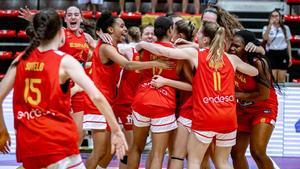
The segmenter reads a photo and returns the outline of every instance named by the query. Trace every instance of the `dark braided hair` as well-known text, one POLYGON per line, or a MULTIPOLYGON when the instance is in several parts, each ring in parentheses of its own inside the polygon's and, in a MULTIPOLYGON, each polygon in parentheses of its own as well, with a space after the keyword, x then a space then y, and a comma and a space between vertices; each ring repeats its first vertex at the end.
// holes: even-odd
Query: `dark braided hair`
MULTIPOLYGON (((46 9, 42 10, 34 16, 33 21, 33 23, 27 28, 27 32, 31 32, 30 39, 31 37, 30 44, 25 50, 24 53, 20 59, 25 60, 29 57, 30 53, 42 43, 45 43, 54 38, 59 30, 61 29, 61 21, 59 16, 55 10, 53 9, 46 9)), ((14 65, 19 64, 16 61, 14 65)))

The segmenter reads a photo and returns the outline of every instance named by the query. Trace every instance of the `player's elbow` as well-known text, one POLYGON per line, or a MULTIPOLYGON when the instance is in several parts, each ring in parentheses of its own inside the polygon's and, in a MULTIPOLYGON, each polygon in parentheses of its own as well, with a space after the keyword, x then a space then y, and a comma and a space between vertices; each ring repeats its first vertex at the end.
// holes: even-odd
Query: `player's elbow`
POLYGON ((99 93, 95 93, 91 95, 90 98, 94 104, 102 104, 106 101, 105 97, 102 97, 104 96, 99 93))

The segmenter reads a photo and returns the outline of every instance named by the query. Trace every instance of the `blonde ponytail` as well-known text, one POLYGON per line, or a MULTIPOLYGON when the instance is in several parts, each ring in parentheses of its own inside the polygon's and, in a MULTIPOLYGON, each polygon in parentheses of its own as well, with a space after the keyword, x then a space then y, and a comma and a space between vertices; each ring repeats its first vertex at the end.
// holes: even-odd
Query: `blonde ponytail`
POLYGON ((223 67, 224 63, 223 58, 223 54, 225 47, 225 29, 222 27, 218 27, 217 30, 216 30, 212 40, 210 43, 210 49, 206 59, 208 62, 210 67, 215 69, 216 70, 223 67))

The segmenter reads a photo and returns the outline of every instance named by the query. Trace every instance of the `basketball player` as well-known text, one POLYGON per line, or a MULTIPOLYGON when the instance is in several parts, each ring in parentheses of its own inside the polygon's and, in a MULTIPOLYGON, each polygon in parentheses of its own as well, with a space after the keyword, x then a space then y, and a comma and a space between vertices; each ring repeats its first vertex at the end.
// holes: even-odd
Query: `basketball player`
POLYGON ((0 151, 6 154, 9 150, 10 139, 4 121, 2 103, 6 95, 14 88, 13 106, 14 112, 14 126, 16 131, 17 151, 17 160, 22 163, 25 168, 35 169, 44 168, 85 168, 80 156, 77 143, 78 139, 78 135, 75 124, 70 115, 70 95, 69 80, 70 78, 85 90, 98 109, 102 111, 111 127, 112 137, 112 152, 116 151, 117 157, 121 159, 128 148, 123 133, 118 125, 111 108, 104 96, 96 88, 91 80, 87 77, 79 63, 71 56, 61 51, 57 50, 64 39, 61 27, 60 16, 52 9, 45 9, 36 14, 33 19, 33 29, 35 33, 30 42, 30 44, 22 54, 14 60, 5 77, 0 84, 1 89, 0 94, 0 151))
POLYGON ((176 59, 184 59, 188 60, 195 70, 193 81, 193 106, 192 129, 192 134, 190 134, 188 144, 188 167, 192 169, 199 169, 204 155, 213 138, 216 137, 216 145, 214 157, 214 161, 216 168, 224 167, 231 168, 228 159, 231 148, 235 143, 236 131, 237 128, 234 89, 234 75, 235 69, 251 76, 256 76, 258 73, 257 69, 244 62, 234 55, 231 55, 224 53, 224 46, 225 32, 224 28, 215 23, 208 22, 204 22, 202 28, 198 33, 199 44, 201 42, 209 41, 209 48, 200 50, 196 50, 195 48, 185 48, 181 49, 164 47, 160 45, 145 43, 147 42, 140 42, 136 47, 138 50, 143 49, 148 50, 157 55, 160 55, 176 59))

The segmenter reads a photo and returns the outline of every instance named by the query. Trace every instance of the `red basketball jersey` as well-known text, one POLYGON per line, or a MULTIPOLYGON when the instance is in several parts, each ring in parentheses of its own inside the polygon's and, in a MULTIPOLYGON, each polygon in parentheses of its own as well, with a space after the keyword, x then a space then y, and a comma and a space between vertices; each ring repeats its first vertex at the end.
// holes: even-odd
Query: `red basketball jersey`
POLYGON ((69 87, 65 86, 66 92, 63 91, 59 78, 59 69, 61 61, 65 53, 52 50, 41 52, 37 49, 35 49, 26 60, 21 60, 17 66, 16 77, 14 85, 13 101, 14 121, 14 126, 16 130, 17 152, 16 151, 18 162, 25 158, 35 157, 48 155, 65 154, 66 156, 79 153, 77 142, 78 136, 76 127, 70 115, 70 94, 69 87))
POLYGON ((210 67, 206 58, 207 54, 208 56, 209 49, 204 50, 199 50, 198 59, 198 67, 194 76, 192 86, 193 84, 193 114, 192 129, 197 130, 203 131, 226 132, 234 131, 237 127, 236 110, 236 105, 234 84, 235 72, 233 67, 230 61, 224 53, 223 58, 224 63, 223 67, 216 70, 210 67))
POLYGON ((65 35, 65 42, 63 46, 58 49, 72 56, 80 62, 83 63, 87 61, 89 49, 89 45, 87 44, 85 36, 83 31, 80 31, 80 35, 79 36, 75 35, 75 34, 72 30, 68 29, 64 29, 65 35))
MULTIPOLYGON (((141 72, 137 70, 123 70, 123 72, 119 88, 118 89, 118 93, 117 97, 115 101, 115 105, 131 105, 133 98, 135 95, 136 91, 141 79, 141 72)), ((132 47, 133 56, 132 60, 135 61, 139 61, 139 59, 140 57, 138 52, 133 48, 132 47)))
POLYGON ((180 103, 179 112, 179 116, 181 116, 185 118, 190 119, 192 118, 193 107, 192 104, 193 106, 192 96, 192 92, 181 91, 180 94, 180 103))
MULTIPOLYGON (((94 80, 95 85, 103 94, 111 105, 112 105, 113 102, 117 95, 117 84, 120 77, 120 70, 121 72, 120 66, 112 61, 109 62, 105 64, 102 63, 101 60, 99 53, 100 48, 102 44, 101 40, 99 42, 93 53, 92 62, 92 70, 91 75, 93 82, 94 80)), ((87 109, 85 113, 90 114, 99 114, 99 112, 97 111, 89 111, 89 109, 94 110, 96 110, 96 108, 92 102, 88 97, 87 99, 87 109)))
MULTIPOLYGON (((179 78, 176 71, 176 65, 177 61, 173 59, 169 59, 169 61, 174 62, 174 68, 170 69, 160 69, 155 67, 151 70, 149 71, 152 71, 152 76, 150 77, 149 73, 145 76, 149 79, 142 78, 144 82, 140 85, 133 102, 132 106, 134 111, 144 114, 151 112, 151 113, 155 114, 157 118, 166 116, 167 114, 174 113, 176 106, 176 96, 175 89, 169 86, 164 86, 158 89, 157 89, 150 84, 153 75, 158 75, 171 79, 178 80, 179 78), (161 110, 163 109, 167 110, 165 112, 166 114, 161 110)), ((172 47, 174 46, 170 43, 156 42, 158 44, 168 47, 172 47)), ((159 58, 158 56, 151 54, 149 56, 151 61, 152 60, 159 58)))
MULTIPOLYGON (((255 78, 241 73, 237 71, 236 74, 235 79, 235 83, 236 91, 245 92, 254 92, 259 90, 258 87, 258 83, 255 78)), ((277 112, 278 103, 277 96, 274 86, 271 82, 270 89, 269 99, 262 101, 253 102, 253 104, 249 105, 252 109, 255 105, 255 107, 260 107, 266 109, 271 108, 269 109, 277 110, 273 112, 277 112)), ((242 108, 245 109, 246 107, 242 108)), ((239 112, 239 109, 238 110, 239 112)))
POLYGON ((243 92, 250 92, 257 91, 258 85, 257 87, 257 83, 254 77, 249 76, 239 72, 240 71, 236 71, 235 78, 235 85, 236 91, 243 92))

